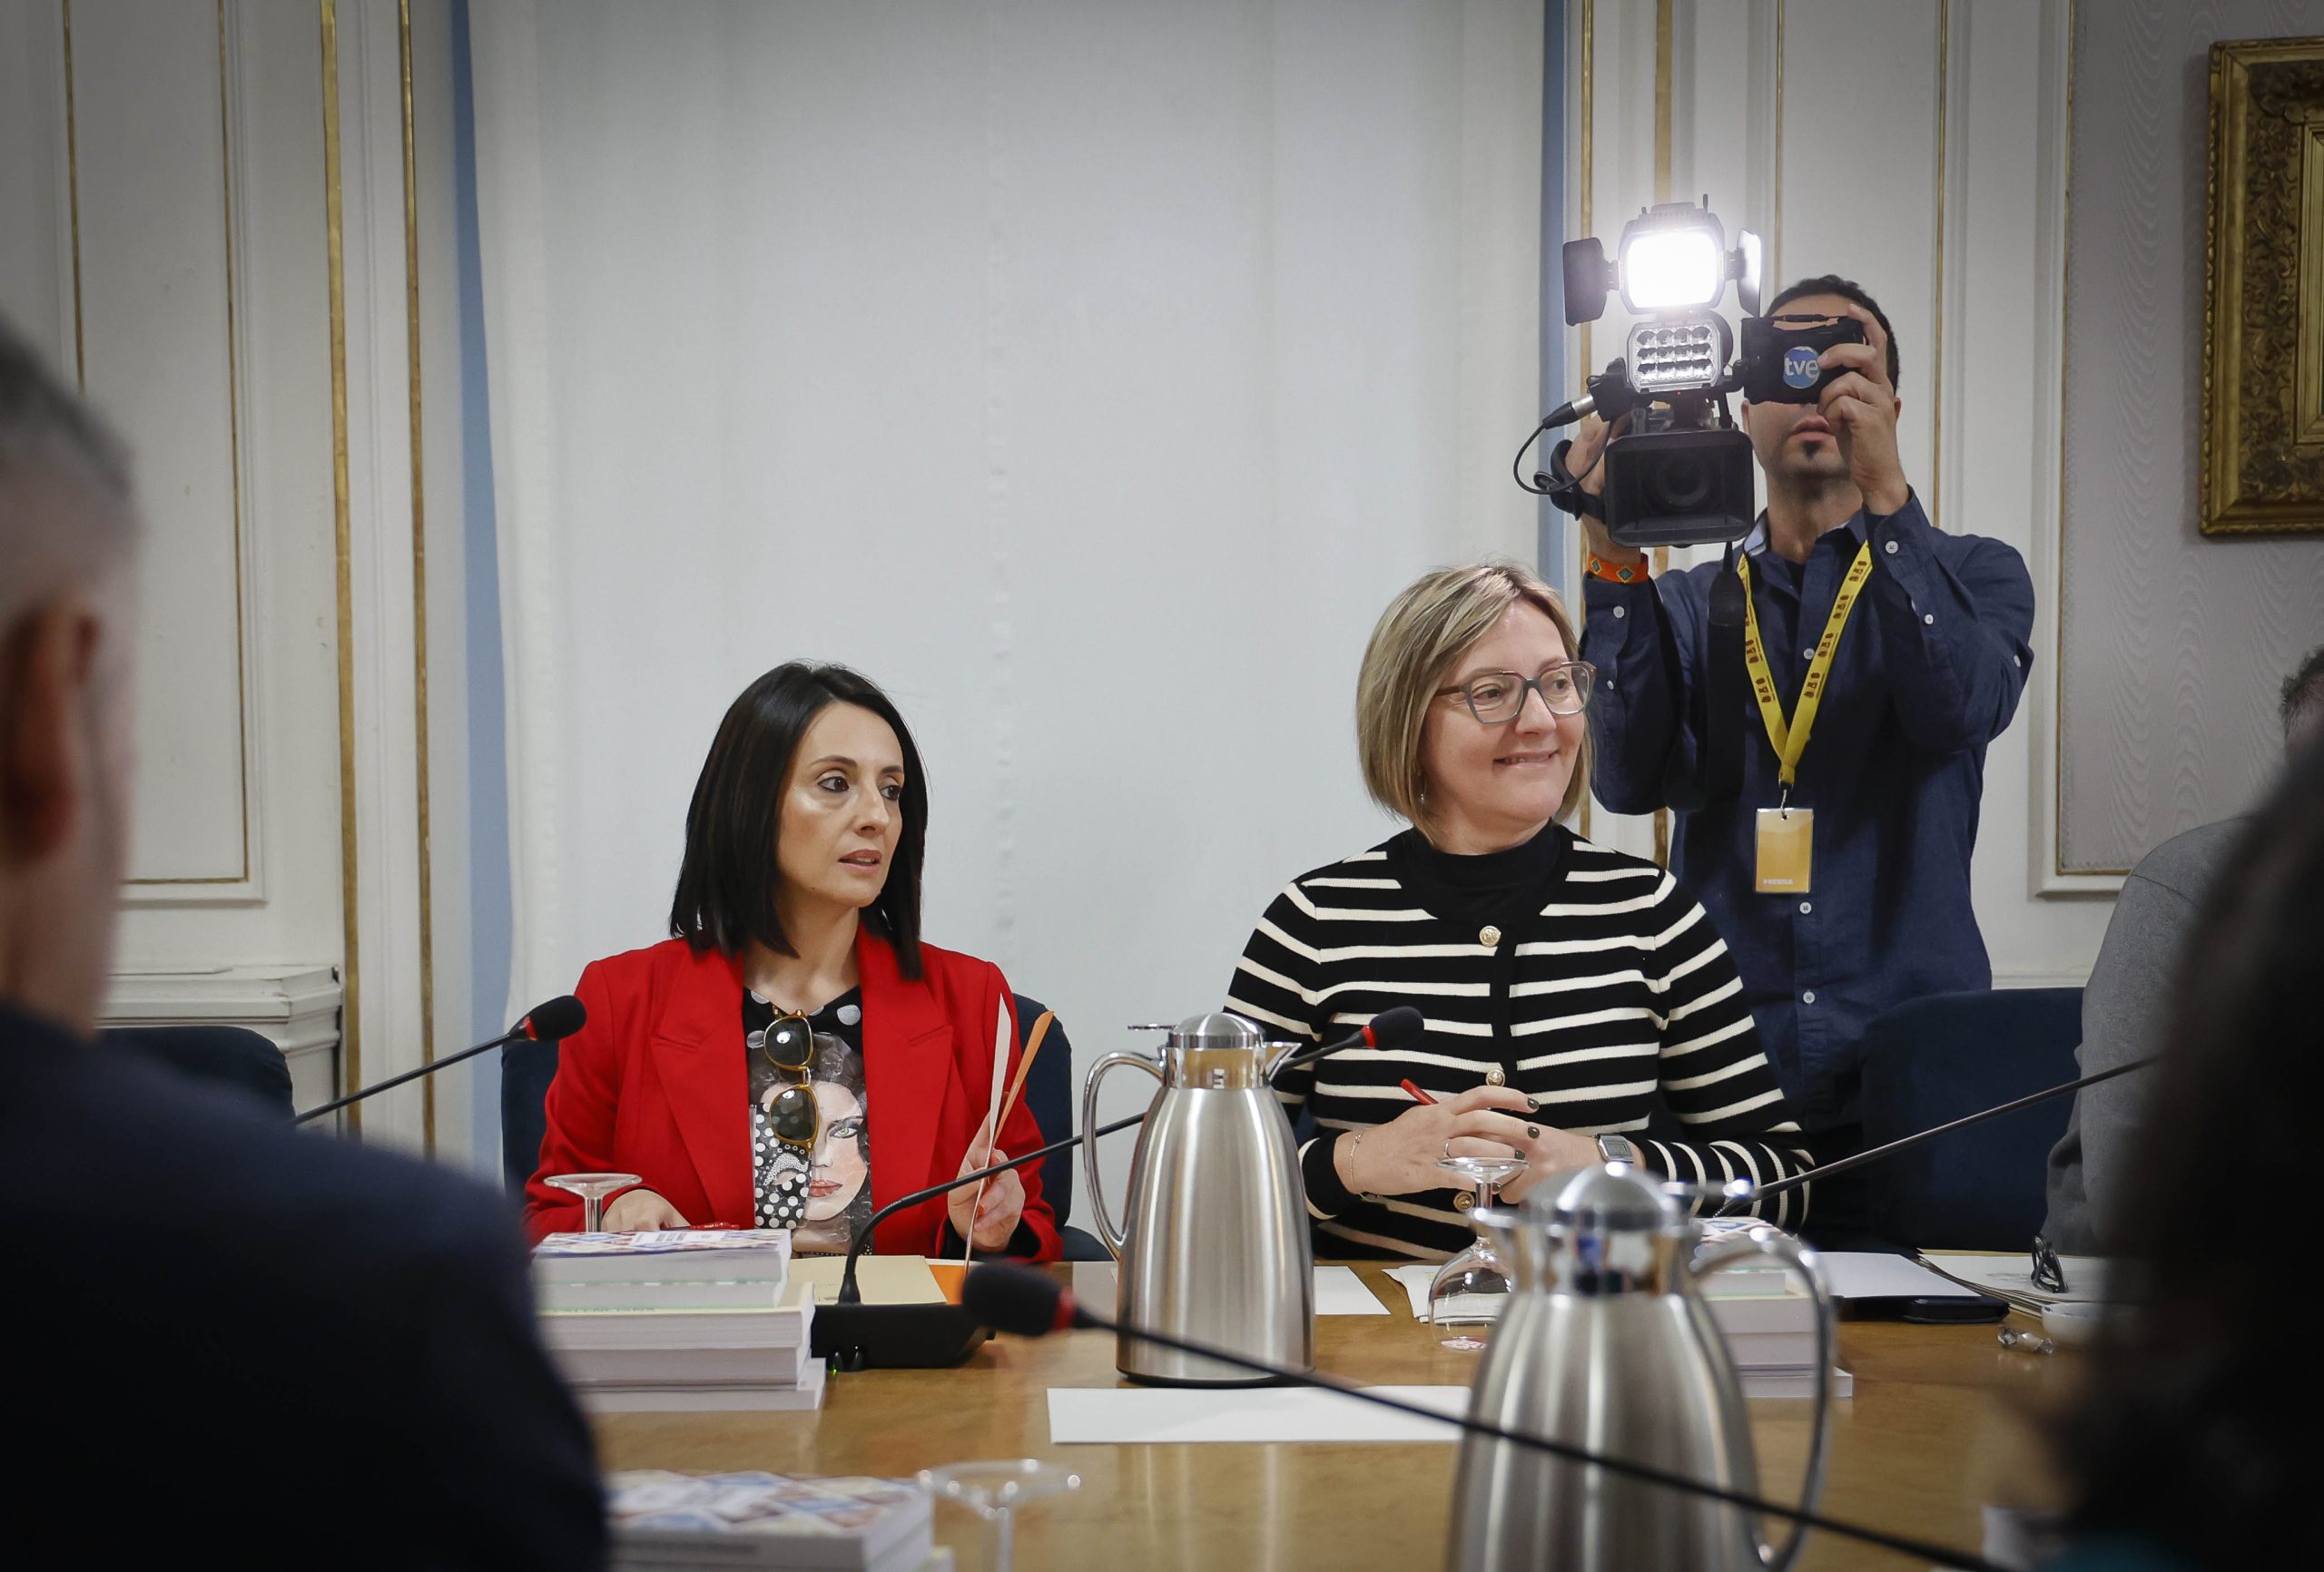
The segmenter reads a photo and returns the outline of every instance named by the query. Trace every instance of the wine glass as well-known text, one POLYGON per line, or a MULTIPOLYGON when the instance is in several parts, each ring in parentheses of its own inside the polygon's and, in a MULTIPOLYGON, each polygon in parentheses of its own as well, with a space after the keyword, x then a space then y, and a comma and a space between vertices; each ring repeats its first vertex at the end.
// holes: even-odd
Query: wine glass
POLYGON ((593 1233, 601 1232, 603 1200, 611 1194, 640 1183, 639 1175, 608 1173, 588 1173, 549 1176, 545 1181, 548 1185, 566 1190, 581 1197, 584 1204, 584 1232, 593 1233))
MULTIPOLYGON (((1439 1268, 1429 1288, 1429 1318, 1432 1325, 1481 1324, 1496 1319, 1512 1285, 1510 1274, 1482 1236, 1439 1268)), ((1474 1188, 1477 1209, 1491 1208, 1498 1186, 1526 1170, 1526 1159, 1513 1154, 1496 1156, 1442 1156, 1437 1164, 1442 1170, 1468 1179, 1474 1188)), ((1441 1340, 1443 1347, 1467 1352, 1484 1348, 1483 1339, 1463 1333, 1441 1340)))
POLYGON ((989 1572, 1012 1572, 1014 1512, 1029 1502, 1078 1488, 1081 1477, 1063 1465, 1032 1459, 969 1462, 919 1471, 916 1482, 934 1498, 950 1499, 968 1508, 992 1526, 989 1572))

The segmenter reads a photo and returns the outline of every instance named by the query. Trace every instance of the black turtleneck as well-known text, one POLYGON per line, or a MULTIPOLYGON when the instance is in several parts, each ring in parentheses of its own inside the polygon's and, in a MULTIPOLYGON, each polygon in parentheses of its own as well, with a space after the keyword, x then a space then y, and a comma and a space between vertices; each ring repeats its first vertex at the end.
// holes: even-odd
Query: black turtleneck
POLYGON ((1396 875, 1433 914, 1464 926, 1503 919, 1540 905, 1541 893, 1561 867, 1572 837, 1553 820, 1527 841, 1494 852, 1461 855, 1438 849, 1417 829, 1408 830, 1387 842, 1388 861, 1396 875))

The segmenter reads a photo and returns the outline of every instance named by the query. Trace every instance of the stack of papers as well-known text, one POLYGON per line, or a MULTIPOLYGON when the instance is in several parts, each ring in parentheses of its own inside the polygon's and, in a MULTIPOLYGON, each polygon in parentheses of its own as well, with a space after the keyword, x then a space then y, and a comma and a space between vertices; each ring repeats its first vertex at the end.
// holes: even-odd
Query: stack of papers
POLYGON ((657 1234, 553 1234, 536 1253, 534 1268, 543 1341, 585 1406, 595 1411, 812 1410, 821 1407, 825 1368, 809 1353, 815 1299, 806 1284, 788 1281, 789 1234, 781 1231, 672 1231, 657 1234))
POLYGON ((931 1498, 906 1482, 868 1478, 793 1478, 762 1472, 697 1475, 645 1470, 611 1473, 606 1480, 614 1572, 719 1567, 840 1569, 843 1572, 918 1572, 934 1557, 931 1498))
POLYGON ((1918 1258, 1925 1267, 1961 1286, 2007 1302, 2014 1307, 2037 1314, 2047 1306, 2062 1303, 2095 1303, 2107 1302, 2113 1263, 2102 1257, 2063 1256, 2058 1260, 2066 1287, 2062 1291, 2043 1290, 2034 1285, 2029 1253, 1984 1254, 1923 1252, 1918 1258))

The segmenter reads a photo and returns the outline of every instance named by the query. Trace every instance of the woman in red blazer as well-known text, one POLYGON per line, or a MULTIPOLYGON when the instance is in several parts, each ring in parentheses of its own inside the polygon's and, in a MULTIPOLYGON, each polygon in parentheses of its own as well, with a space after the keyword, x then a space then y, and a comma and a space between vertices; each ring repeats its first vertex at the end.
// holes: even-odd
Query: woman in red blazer
MULTIPOLYGON (((563 1044, 525 1214, 532 1237, 579 1227, 579 1200, 545 1182, 556 1174, 634 1173, 643 1181, 606 1204, 606 1229, 681 1227, 704 1223, 792 1227, 800 1251, 845 1251, 878 1205, 1044 1143, 1021 1099, 993 1139, 994 1087, 1013 1084, 1020 1041, 1009 986, 992 963, 921 943, 918 928, 928 799, 918 754, 900 713, 874 683, 842 667, 791 663, 758 678, 727 711, 694 791, 668 941, 589 965, 576 987, 588 1024, 563 1044)), ((981 1252, 1055 1260, 1059 1236, 1033 1165, 907 1210, 878 1225, 873 1247, 883 1253, 958 1254, 968 1239, 981 1252)))

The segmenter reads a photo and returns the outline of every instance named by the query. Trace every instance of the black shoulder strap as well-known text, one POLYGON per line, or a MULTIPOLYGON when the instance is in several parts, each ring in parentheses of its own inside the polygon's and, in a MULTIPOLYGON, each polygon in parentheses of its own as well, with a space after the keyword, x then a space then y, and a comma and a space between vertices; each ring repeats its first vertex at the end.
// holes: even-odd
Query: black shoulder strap
POLYGON ((1714 800, 1738 795, 1741 788, 1743 725, 1752 703, 1743 656, 1747 592, 1736 567, 1737 546, 1730 542, 1708 594, 1709 656, 1705 684, 1700 778, 1705 798, 1714 800))

